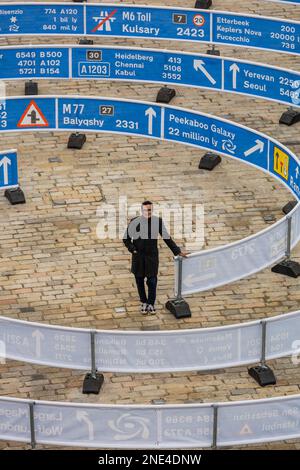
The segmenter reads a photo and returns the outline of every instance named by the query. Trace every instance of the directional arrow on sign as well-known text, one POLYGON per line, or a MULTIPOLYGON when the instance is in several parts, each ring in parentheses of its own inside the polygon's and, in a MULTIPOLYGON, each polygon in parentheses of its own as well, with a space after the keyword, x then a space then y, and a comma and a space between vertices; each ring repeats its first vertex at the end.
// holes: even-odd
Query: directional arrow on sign
POLYGON ((264 148, 264 142, 260 141, 261 140, 256 140, 256 145, 252 147, 245 152, 244 151, 244 156, 247 157, 254 153, 258 151, 261 153, 263 152, 264 148))
POLYGON ((195 59, 193 63, 193 66, 196 71, 200 70, 213 85, 217 84, 216 83, 216 81, 212 76, 206 69, 205 67, 205 63, 203 60, 195 59))
POLYGON ((212 273, 203 274, 203 275, 197 277, 192 274, 190 274, 185 278, 183 282, 187 287, 191 287, 197 283, 207 281, 216 277, 216 275, 213 271, 212 273))
POLYGON ((94 439, 94 428, 93 424, 89 418, 89 416, 87 412, 82 410, 78 410, 76 414, 76 417, 79 422, 82 422, 86 424, 88 428, 88 435, 89 435, 88 439, 91 441, 95 440, 94 439))
POLYGON ((156 116, 156 113, 154 109, 151 107, 145 111, 145 114, 148 118, 148 134, 151 135, 153 134, 153 118, 157 117, 156 116))
POLYGON ((4 179, 4 185, 7 185, 8 183, 8 165, 11 165, 11 160, 6 156, 4 156, 0 162, 0 167, 4 166, 3 167, 4 179))
POLYGON ((237 87, 237 73, 241 71, 236 63, 234 63, 230 66, 229 70, 232 72, 233 88, 234 89, 238 88, 237 87))
POLYGON ((296 179, 298 179, 299 175, 299 168, 297 165, 296 170, 296 179))
POLYGON ((44 338, 44 336, 39 330, 35 330, 32 334, 32 336, 36 341, 36 346, 35 344, 36 350, 36 357, 40 357, 41 355, 41 342, 44 338))

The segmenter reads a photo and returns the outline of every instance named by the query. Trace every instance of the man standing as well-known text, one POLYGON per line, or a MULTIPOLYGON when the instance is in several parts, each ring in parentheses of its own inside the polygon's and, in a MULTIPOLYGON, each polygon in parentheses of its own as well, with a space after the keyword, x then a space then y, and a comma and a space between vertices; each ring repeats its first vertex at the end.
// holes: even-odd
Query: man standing
POLYGON ((135 276, 136 283, 141 303, 141 313, 144 315, 151 314, 155 314, 155 306, 159 258, 157 242, 159 234, 171 250, 175 256, 181 256, 186 257, 188 253, 181 250, 171 238, 165 227, 162 219, 153 215, 153 205, 151 201, 144 201, 141 207, 142 215, 131 220, 128 226, 123 239, 124 244, 132 255, 132 260, 131 271, 135 276), (146 295, 144 279, 147 278, 148 296, 146 295))

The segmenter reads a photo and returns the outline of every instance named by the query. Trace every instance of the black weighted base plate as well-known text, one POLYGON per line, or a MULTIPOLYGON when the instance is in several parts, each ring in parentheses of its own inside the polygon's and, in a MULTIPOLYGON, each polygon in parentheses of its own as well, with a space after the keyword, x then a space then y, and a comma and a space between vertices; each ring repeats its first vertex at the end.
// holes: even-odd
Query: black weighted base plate
POLYGON ((276 378, 272 370, 272 369, 267 366, 254 366, 256 367, 249 368, 248 371, 249 375, 262 387, 270 385, 275 385, 276 383, 276 378))
POLYGON ((195 7, 193 8, 205 9, 209 9, 212 5, 212 0, 196 0, 195 7))
POLYGON ((96 372, 95 376, 90 373, 86 373, 83 384, 82 393, 85 394, 99 394, 99 393, 104 382, 104 378, 103 374, 97 373, 96 372))
POLYGON ((283 213, 286 215, 293 210, 293 208, 297 205, 297 201, 293 200, 294 201, 289 201, 282 209, 283 213))
POLYGON ((81 149, 86 141, 86 135, 84 134, 76 133, 72 133, 69 138, 67 147, 71 149, 81 149))
POLYGON ((300 273, 300 264, 294 261, 290 260, 285 260, 280 263, 274 266, 271 270, 272 272, 276 273, 290 277, 295 278, 299 277, 300 273))
POLYGON ((174 299, 168 301, 165 306, 167 310, 175 316, 175 318, 179 319, 184 318, 188 318, 192 316, 191 313, 190 308, 187 302, 183 299, 174 299))
POLYGON ((11 205, 22 204, 26 203, 25 196, 23 192, 19 186, 18 188, 16 188, 6 189, 4 195, 7 198, 11 205))
POLYGON ((79 40, 79 45, 93 45, 94 43, 95 42, 91 39, 83 38, 79 40))
POLYGON ((176 95, 176 90, 168 87, 162 87, 159 91, 156 98, 156 102, 168 104, 176 95))
POLYGON ((282 124, 289 126, 293 125, 300 121, 300 112, 292 109, 283 113, 279 120, 279 123, 282 124))
POLYGON ((25 95, 27 96, 38 95, 38 83, 36 82, 28 81, 26 82, 25 83, 25 95))
POLYGON ((207 152, 201 159, 199 165, 199 169, 204 169, 210 171, 212 171, 216 166, 220 164, 222 160, 220 156, 213 153, 207 152))
POLYGON ((208 55, 220 56, 221 54, 220 55, 220 50, 216 49, 208 49, 206 52, 207 56, 208 55))

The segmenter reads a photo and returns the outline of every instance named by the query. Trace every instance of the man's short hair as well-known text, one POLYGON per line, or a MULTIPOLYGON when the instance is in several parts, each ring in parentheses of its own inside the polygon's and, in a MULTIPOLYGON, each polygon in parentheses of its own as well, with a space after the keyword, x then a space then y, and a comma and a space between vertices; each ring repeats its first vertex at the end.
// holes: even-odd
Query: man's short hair
POLYGON ((148 201, 144 201, 142 204, 142 207, 148 205, 153 205, 153 203, 152 202, 147 200, 148 201))

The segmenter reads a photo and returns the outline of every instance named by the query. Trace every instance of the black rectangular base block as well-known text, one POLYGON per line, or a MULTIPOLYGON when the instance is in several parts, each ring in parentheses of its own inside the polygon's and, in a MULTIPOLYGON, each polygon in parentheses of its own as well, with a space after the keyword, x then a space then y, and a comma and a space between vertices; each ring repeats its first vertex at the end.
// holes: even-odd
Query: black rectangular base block
POLYGON ((170 88, 166 87, 162 87, 159 91, 157 95, 156 102, 168 104, 176 95, 176 93, 175 89, 170 88))
POLYGON ((290 126, 299 122, 300 120, 300 112, 295 110, 289 110, 285 112, 284 112, 280 118, 279 122, 280 124, 284 124, 288 126, 290 126))
POLYGON ((263 387, 269 385, 275 385, 276 383, 276 378, 272 370, 267 366, 254 366, 256 367, 249 368, 248 371, 249 375, 261 386, 263 387))
POLYGON ((206 52, 207 55, 219 56, 221 55, 220 50, 216 49, 208 49, 206 52))
POLYGON ((294 201, 289 201, 282 209, 283 213, 286 215, 293 210, 296 205, 297 205, 297 201, 293 200, 294 201))
POLYGON ((82 391, 83 394, 99 394, 99 393, 104 382, 104 378, 103 374, 97 373, 96 373, 94 377, 91 373, 87 373, 84 379, 82 391))
POLYGON ((25 82, 25 95, 27 96, 38 95, 38 83, 36 82, 32 82, 28 81, 30 82, 25 82))
POLYGON ((69 138, 67 147, 73 149, 81 149, 86 141, 86 134, 72 133, 69 138))
POLYGON ((300 264, 294 261, 290 260, 285 260, 280 263, 274 266, 271 270, 272 272, 276 273, 290 277, 295 278, 299 277, 300 273, 300 264))
POLYGON ((179 319, 184 318, 189 318, 192 316, 191 313, 190 308, 187 302, 183 299, 174 299, 168 301, 165 306, 167 310, 175 316, 175 318, 179 319))
POLYGON ((195 8, 204 9, 209 9, 212 5, 212 0, 196 0, 194 9, 195 8))
POLYGON ((83 38, 79 40, 79 45, 93 45, 94 43, 95 42, 91 39, 83 38))
POLYGON ((213 153, 209 153, 208 151, 201 159, 199 165, 199 169, 204 169, 210 171, 212 171, 215 167, 221 163, 221 161, 222 161, 220 156, 213 153))
POLYGON ((6 189, 4 195, 7 198, 11 205, 22 204, 26 203, 25 196, 22 190, 19 187, 17 188, 6 189))

